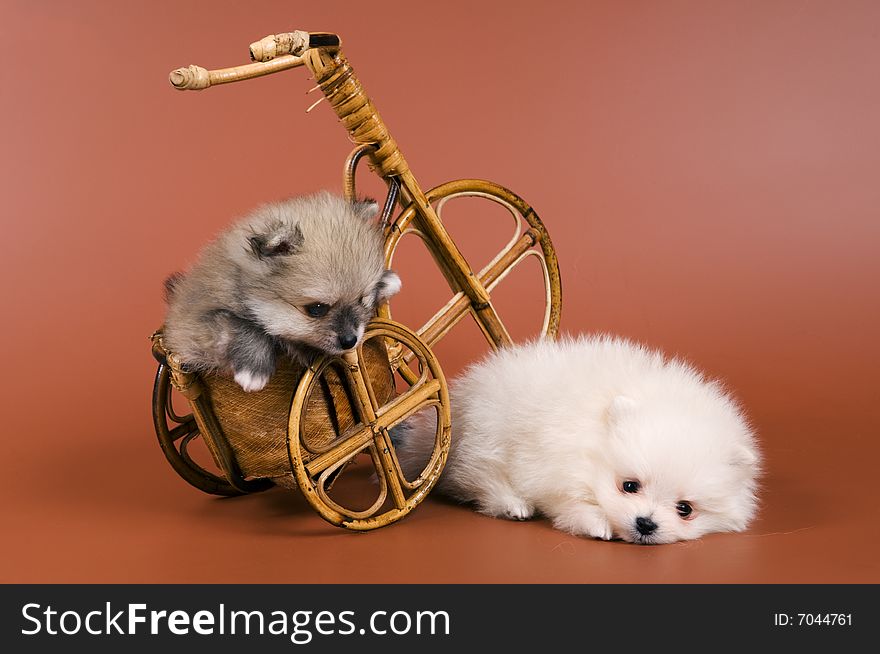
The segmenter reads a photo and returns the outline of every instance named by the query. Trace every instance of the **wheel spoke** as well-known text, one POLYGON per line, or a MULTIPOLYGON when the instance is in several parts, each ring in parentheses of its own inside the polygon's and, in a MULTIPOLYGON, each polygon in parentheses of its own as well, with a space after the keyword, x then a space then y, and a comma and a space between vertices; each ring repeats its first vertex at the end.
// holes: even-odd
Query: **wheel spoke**
POLYGON ((218 484, 224 484, 228 483, 226 479, 213 474, 199 466, 191 457, 188 451, 188 446, 193 440, 201 435, 197 429, 185 435, 179 446, 179 453, 182 459, 192 468, 198 470, 209 479, 218 484))
POLYGON ((369 426, 364 426, 352 435, 340 437, 338 445, 317 456, 305 465, 307 473, 313 478, 328 468, 341 461, 350 458, 369 446, 374 437, 374 430, 369 426))
POLYGON ((173 405, 173 393, 172 395, 173 388, 171 384, 169 384, 166 391, 165 408, 166 414, 171 421, 179 424, 183 424, 193 419, 193 415, 191 413, 184 416, 179 416, 175 411, 173 405))
MULTIPOLYGON (((544 275, 545 289, 550 289, 546 263, 538 251, 530 249, 536 244, 539 235, 535 229, 528 229, 519 239, 515 239, 488 265, 479 274, 479 280, 490 293, 506 275, 527 256, 532 253, 540 259, 544 275)), ((450 331, 468 312, 471 305, 468 297, 462 292, 457 292, 417 333, 431 347, 450 331)), ((549 320, 549 302, 546 302, 545 317, 542 331, 546 331, 549 320)), ((409 351, 404 357, 404 361, 409 362, 415 355, 409 351)))
MULTIPOLYGON (((420 374, 415 372, 410 368, 409 363, 415 358, 415 354, 413 350, 408 350, 407 354, 404 354, 402 344, 398 342, 391 343, 391 345, 386 338, 386 345, 389 356, 389 362, 392 372, 392 376, 396 372, 411 386, 416 385, 421 379, 420 374)), ((421 368, 420 373, 424 376, 424 364, 420 360, 421 368)))
POLYGON ((441 387, 440 381, 432 379, 421 385, 411 389, 381 409, 375 423, 376 430, 389 430, 417 411, 426 402, 435 398, 441 387))
MULTIPOLYGON (((426 322, 418 332, 419 335, 426 343, 430 347, 444 336, 466 315, 471 302, 463 292, 459 291, 430 319, 426 322)), ((411 352, 405 355, 405 360, 411 360, 415 355, 411 352)))
POLYGON ((391 494, 392 499, 397 509, 403 509, 406 505, 406 499, 401 482, 403 478, 402 472, 399 468, 398 463, 392 455, 392 447, 387 431, 383 429, 377 432, 375 440, 375 450, 377 457, 374 461, 378 474, 384 476, 391 494))
POLYGON ((380 509, 387 499, 388 485, 385 478, 380 469, 380 464, 376 450, 375 444, 371 443, 369 447, 372 459, 377 471, 377 477, 380 487, 378 496, 370 507, 361 511, 355 511, 342 506, 335 501, 329 496, 327 484, 336 470, 346 463, 341 462, 322 472, 315 488, 319 498, 329 507, 341 515, 346 517, 350 520, 363 520, 371 517, 380 509))
POLYGON ((192 432, 197 430, 197 426, 194 419, 189 419, 191 420, 178 425, 172 429, 170 429, 168 433, 171 440, 176 441, 186 436, 192 432))
POLYGON ((346 376, 351 386, 354 398, 358 406, 358 411, 362 422, 367 423, 373 422, 375 418, 376 407, 367 372, 364 367, 360 357, 361 348, 354 352, 346 352, 341 356, 345 364, 346 376))
POLYGON ((430 380, 422 385, 407 392, 397 398, 391 403, 382 408, 373 426, 364 426, 350 436, 344 436, 340 438, 338 444, 327 451, 317 456, 307 463, 305 467, 310 476, 314 477, 336 463, 351 456, 365 449, 374 438, 379 430, 392 428, 417 411, 423 403, 435 397, 440 387, 440 383, 436 380, 430 380))
MULTIPOLYGON (((404 473, 394 448, 391 448, 390 454, 402 484, 407 489, 411 491, 416 490, 422 486, 426 479, 425 472, 433 469, 436 464, 436 446, 431 457, 424 465, 418 476, 411 482, 404 473)), ((432 407, 437 409, 438 424, 438 428, 442 430, 442 420, 440 416, 441 404, 438 399, 437 401, 431 401, 416 408, 411 414, 420 409, 432 407)), ((437 435, 434 436, 436 441, 437 435)))
POLYGON ((374 415, 379 406, 373 387, 371 378, 367 371, 368 366, 364 356, 363 343, 356 350, 358 369, 357 375, 362 379, 363 386, 369 399, 370 406, 374 415))
POLYGON ((548 331, 552 315, 553 303, 552 296, 553 292, 548 265, 546 260, 539 251, 527 249, 510 262, 499 275, 497 275, 491 283, 487 284, 486 288, 491 292, 500 281, 511 271, 529 256, 533 256, 538 260, 542 270, 543 276, 545 295, 545 312, 541 330, 543 334, 548 331))
POLYGON ((453 199, 463 197, 479 197, 488 200, 504 207, 511 216, 513 223, 513 231, 511 239, 499 253, 484 269, 485 270, 492 267, 507 251, 514 247, 519 238, 521 227, 523 221, 522 217, 516 208, 508 202, 494 195, 478 191, 463 191, 442 197, 438 202, 436 208, 436 214, 442 222, 442 213, 446 203, 453 199))

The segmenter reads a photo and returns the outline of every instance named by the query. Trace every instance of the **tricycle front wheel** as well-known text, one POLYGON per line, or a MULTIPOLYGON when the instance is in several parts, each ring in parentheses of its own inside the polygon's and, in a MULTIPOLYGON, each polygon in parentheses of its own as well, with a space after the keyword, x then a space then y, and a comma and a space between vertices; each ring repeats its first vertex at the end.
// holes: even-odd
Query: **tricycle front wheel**
POLYGON ((388 320, 376 319, 368 325, 361 347, 344 357, 325 357, 309 368, 301 379, 291 405, 287 441, 291 470, 300 489, 312 507, 328 522, 344 528, 361 531, 375 529, 395 522, 406 515, 426 497, 437 481, 445 463, 449 449, 451 422, 448 389, 439 363, 430 348, 413 332, 402 325, 388 320), (306 429, 311 395, 321 386, 324 373, 333 366, 340 368, 355 415, 354 423, 329 443, 312 444, 306 429), (390 431, 422 410, 436 413, 436 431, 433 449, 425 461, 420 473, 413 478, 406 478, 397 456, 390 431), (331 491, 355 459, 368 460, 379 484, 375 500, 368 507, 352 508, 331 491), (383 397, 377 393, 366 370, 367 362, 362 344, 380 338, 388 354, 391 393, 383 397))

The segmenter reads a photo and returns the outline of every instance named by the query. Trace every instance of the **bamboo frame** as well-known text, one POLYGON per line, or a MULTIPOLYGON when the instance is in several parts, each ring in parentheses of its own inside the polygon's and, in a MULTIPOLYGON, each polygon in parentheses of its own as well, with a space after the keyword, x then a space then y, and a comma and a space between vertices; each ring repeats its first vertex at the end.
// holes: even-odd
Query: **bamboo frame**
MULTIPOLYGON (((386 263, 389 267, 402 236, 413 233, 423 240, 453 293, 451 300, 415 333, 392 321, 389 305, 379 308, 379 317, 370 324, 364 339, 382 338, 388 351, 391 372, 397 372, 410 386, 409 390, 380 407, 364 369, 363 347, 345 357, 345 375, 355 400, 359 423, 319 453, 304 450, 307 403, 329 358, 306 369, 293 395, 287 429, 287 447, 290 469, 309 503, 329 522, 353 530, 366 530, 392 523, 407 514, 426 496, 438 479, 448 454, 450 427, 449 396, 440 366, 430 349, 466 315, 471 315, 493 348, 511 344, 511 337, 492 303, 491 292, 513 268, 530 255, 540 259, 544 281, 545 311, 541 334, 553 338, 558 332, 561 309, 561 286, 557 259, 550 237, 536 213, 524 200, 504 187, 482 180, 464 179, 446 183, 425 193, 341 50, 341 42, 335 34, 297 31, 267 36, 249 46, 253 63, 213 71, 193 65, 170 72, 169 81, 178 90, 196 90, 259 77, 305 65, 357 147, 346 160, 343 179, 346 197, 356 198, 355 175, 359 160, 368 158, 372 169, 388 183, 389 190, 382 214, 386 263), (473 270, 444 227, 441 213, 446 202, 456 197, 477 197, 503 205, 512 215, 516 227, 509 243, 479 273, 473 270), (420 475, 412 482, 404 477, 387 431, 418 410, 432 407, 437 413, 437 429, 433 453, 420 475), (373 505, 363 510, 351 510, 337 504, 327 492, 341 470, 360 453, 368 454, 377 472, 379 494, 373 505), (393 221, 392 214, 399 200, 403 209, 393 221), (409 365, 418 362, 418 373, 409 365)), ((228 442, 196 375, 183 371, 173 354, 164 351, 159 333, 153 337, 154 354, 160 362, 154 389, 153 408, 157 436, 169 462, 186 481, 207 492, 224 495, 263 490, 268 480, 243 480, 236 464, 234 445, 228 442), (201 434, 226 479, 197 466, 185 451, 188 443, 201 434), (169 400, 172 387, 183 393, 191 403, 192 415, 176 416, 169 400)))
MULTIPOLYGON (((386 180, 396 180, 400 188, 400 194, 416 230, 422 235, 431 253, 455 296, 467 298, 467 310, 492 346, 497 348, 512 343, 509 334, 491 302, 491 295, 480 275, 474 272, 449 235, 435 209, 412 173, 406 160, 352 68, 338 46, 301 49, 301 61, 313 74, 318 86, 358 147, 346 163, 344 178, 346 193, 354 195, 354 168, 367 147, 373 168, 386 180)), ((555 336, 561 311, 561 287, 555 251, 539 218, 521 199, 515 196, 514 206, 525 205, 523 217, 537 224, 532 226, 542 235, 541 246, 545 267, 545 281, 550 287, 550 321, 543 333, 547 336, 555 336)), ((258 61, 241 67, 208 72, 209 76, 223 73, 228 80, 249 79, 278 71, 266 68, 289 54, 271 60, 269 53, 285 50, 295 39, 288 33, 269 36, 251 45, 251 56, 258 61), (226 72, 235 70, 237 78, 226 72)), ((470 185, 472 191, 483 189, 488 195, 495 192, 495 185, 477 180, 458 180, 460 184, 470 185)), ((313 32, 312 37, 332 43, 332 35, 313 32)), ((462 315, 458 301, 455 310, 455 323, 462 315)), ((170 75, 181 75, 188 69, 179 69, 170 75)), ((207 88, 199 86, 186 87, 175 84, 175 88, 207 88)))

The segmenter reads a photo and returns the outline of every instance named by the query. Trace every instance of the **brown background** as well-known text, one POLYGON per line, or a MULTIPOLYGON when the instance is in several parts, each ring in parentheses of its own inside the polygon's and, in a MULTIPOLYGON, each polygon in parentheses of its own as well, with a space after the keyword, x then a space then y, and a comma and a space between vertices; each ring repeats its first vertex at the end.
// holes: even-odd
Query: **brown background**
MULTIPOLYGON (((287 582, 291 581, 552 582, 878 582, 878 361, 880 194, 880 6, 871 2, 441 2, 385 1, 381 3, 153 2, 137 7, 108 2, 48 3, 5 2, 0 24, 2 239, 3 483, 0 582, 287 582), (610 330, 683 355, 728 382, 745 404, 761 435, 768 462, 761 517, 748 533, 651 548, 579 539, 554 531, 547 522, 505 523, 431 497, 400 525, 362 536, 325 525, 296 494, 282 491, 231 500, 212 499, 185 485, 164 462, 152 432, 148 401, 154 368, 146 338, 162 321, 161 281, 187 263, 209 236, 261 201, 339 184, 341 163, 351 146, 325 104, 305 116, 310 84, 303 70, 196 94, 175 93, 165 80, 169 69, 192 62, 214 67, 244 63, 247 43, 269 33, 295 28, 338 31, 348 54, 425 188, 458 177, 489 177, 517 191, 540 212, 558 248, 564 283, 563 327, 567 331, 610 330)), ((406 288, 397 316, 416 316, 430 307, 411 291, 431 279, 411 255, 400 260, 406 288)), ((445 369, 453 373, 474 355, 470 326, 439 349, 445 369)), ((473 219, 469 248, 505 236, 507 227, 473 219)), ((524 275, 505 289, 507 305, 517 290, 536 296, 534 280, 524 275)), ((512 306, 504 316, 524 329, 535 308, 512 306)))

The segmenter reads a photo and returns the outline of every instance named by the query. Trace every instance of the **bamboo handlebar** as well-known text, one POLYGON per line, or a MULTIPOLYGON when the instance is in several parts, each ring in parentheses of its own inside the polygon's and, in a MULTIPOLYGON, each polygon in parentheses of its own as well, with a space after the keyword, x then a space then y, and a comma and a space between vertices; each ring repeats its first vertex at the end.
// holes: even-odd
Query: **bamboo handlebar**
POLYGON ((250 44, 249 49, 253 63, 223 69, 211 70, 195 65, 176 69, 169 74, 169 81, 177 90, 201 90, 212 86, 251 79, 296 67, 305 64, 301 56, 311 48, 339 48, 341 41, 336 33, 293 31, 291 32, 269 35, 260 40, 250 44))
POLYGON ((201 90, 213 86, 250 79, 274 73, 304 65, 302 57, 287 54, 277 57, 269 61, 252 63, 235 67, 213 70, 209 70, 196 65, 176 69, 169 74, 169 81, 177 90, 201 90))

